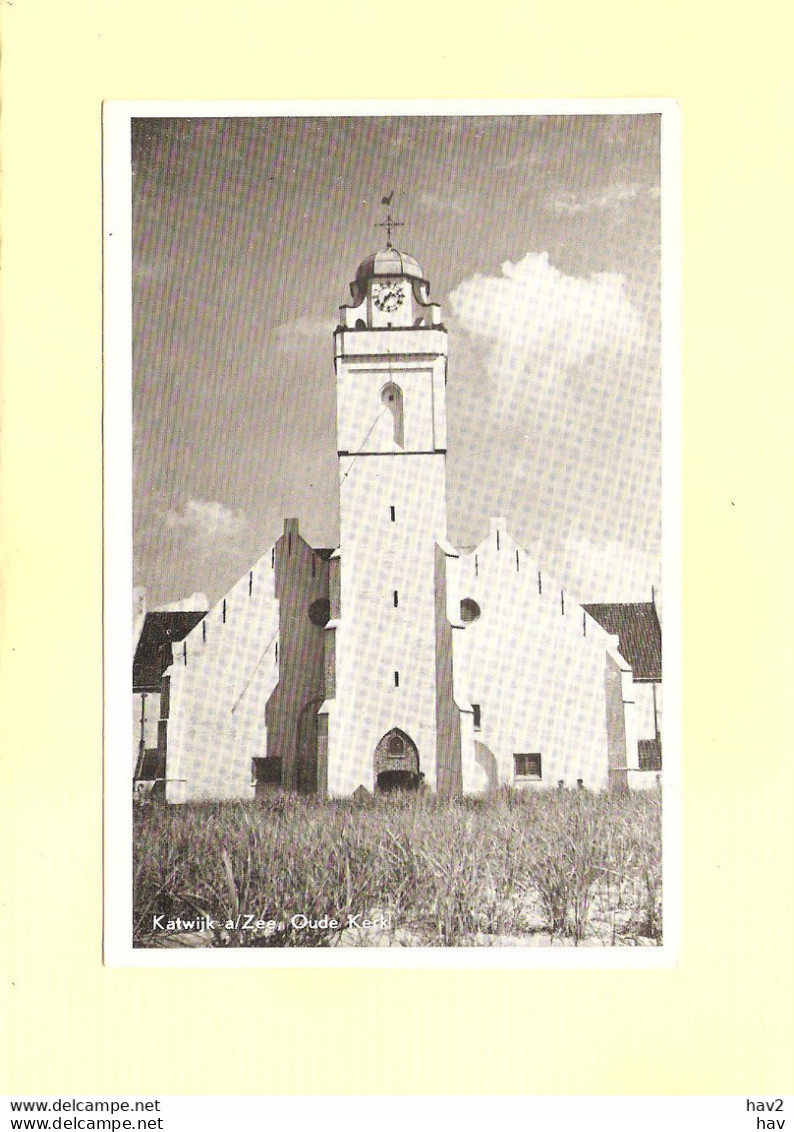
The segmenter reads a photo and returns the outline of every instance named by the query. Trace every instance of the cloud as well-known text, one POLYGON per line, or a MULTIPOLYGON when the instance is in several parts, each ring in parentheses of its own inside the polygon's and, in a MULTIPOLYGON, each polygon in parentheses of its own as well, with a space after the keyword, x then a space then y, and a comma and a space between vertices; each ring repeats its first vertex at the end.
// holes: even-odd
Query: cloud
POLYGON ((478 342, 492 386, 491 412, 504 424, 522 424, 532 419, 536 405, 554 405, 558 393, 558 425, 567 416, 561 400, 573 401, 577 384, 591 396, 593 366, 609 375, 609 381, 600 380, 609 396, 614 397, 622 375, 634 365, 637 357, 647 345, 647 326, 627 297, 624 276, 611 273, 594 274, 584 278, 566 275, 551 264, 547 253, 529 254, 516 263, 503 262, 501 277, 477 275, 459 285, 449 296, 450 306, 461 327, 478 342))
POLYGON ((462 282, 449 298, 456 322, 453 379, 449 385, 449 459, 451 526, 462 543, 474 542, 486 514, 505 514, 528 546, 545 548, 539 559, 573 594, 587 600, 649 599, 659 534, 660 392, 655 326, 630 303, 622 275, 568 276, 551 264, 548 255, 531 254, 503 265, 499 276, 475 276, 462 282), (637 556, 631 547, 643 547, 649 556, 637 556))
POLYGON ((598 192, 585 193, 563 192, 545 207, 556 214, 573 215, 604 211, 617 208, 622 204, 629 203, 639 200, 657 200, 660 194, 658 186, 651 186, 637 182, 614 184, 598 192))
POLYGON ((242 533, 246 529, 247 519, 242 511, 235 512, 217 501, 189 500, 181 512, 171 510, 165 513, 164 520, 167 527, 182 530, 198 541, 207 542, 221 542, 242 533))
POLYGON ((301 316, 297 318, 281 324, 275 328, 276 348, 283 352, 292 352, 308 343, 313 343, 322 338, 330 338, 337 324, 336 320, 306 316, 301 316))

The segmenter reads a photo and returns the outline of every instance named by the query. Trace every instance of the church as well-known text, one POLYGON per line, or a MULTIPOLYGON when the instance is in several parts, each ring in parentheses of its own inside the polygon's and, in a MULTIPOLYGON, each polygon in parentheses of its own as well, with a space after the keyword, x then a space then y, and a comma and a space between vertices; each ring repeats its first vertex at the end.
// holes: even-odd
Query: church
POLYGON ((281 536, 212 609, 189 614, 151 614, 143 620, 135 664, 141 732, 134 779, 141 788, 154 785, 172 803, 209 799, 255 799, 280 789, 330 797, 397 789, 424 789, 449 799, 500 787, 614 789, 655 786, 661 777, 661 632, 654 602, 579 606, 511 535, 503 518, 493 518, 479 546, 463 551, 447 541, 445 468, 447 444, 447 332, 419 262, 393 246, 389 229, 387 246, 361 262, 334 334, 340 534, 338 547, 316 548, 305 541, 297 518, 286 518, 281 536))

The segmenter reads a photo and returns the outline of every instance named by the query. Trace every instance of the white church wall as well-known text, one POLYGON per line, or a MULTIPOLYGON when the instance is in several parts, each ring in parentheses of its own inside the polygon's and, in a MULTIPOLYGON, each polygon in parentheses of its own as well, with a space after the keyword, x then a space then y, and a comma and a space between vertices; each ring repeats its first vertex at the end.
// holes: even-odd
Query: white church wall
POLYGON ((439 403, 437 387, 440 380, 443 384, 444 359, 438 359, 435 365, 414 360, 407 355, 395 353, 386 360, 347 363, 339 366, 338 376, 337 441, 339 451, 354 454, 365 448, 366 452, 431 451, 446 446, 446 418, 442 397, 439 403), (381 399, 382 388, 392 382, 402 391, 404 411, 403 441, 400 445, 395 440, 392 417, 381 399))
POLYGON ((279 634, 279 609, 275 593, 274 548, 268 551, 230 590, 174 649, 174 661, 168 671, 167 768, 167 800, 174 802, 208 799, 253 799, 251 759, 266 754, 265 707, 277 683, 279 670, 276 650, 279 634))
POLYGON ((346 369, 340 379, 340 401, 344 407, 340 407, 338 421, 338 442, 340 450, 356 454, 365 444, 367 452, 432 451, 434 446, 432 421, 433 391, 432 370, 428 367, 397 371, 385 365, 346 369), (384 386, 394 383, 402 392, 404 408, 403 442, 400 446, 395 439, 392 415, 382 401, 381 392, 384 386))
POLYGON ((472 711, 471 706, 465 698, 466 677, 464 652, 460 638, 462 627, 459 618, 460 605, 458 579, 459 554, 444 540, 436 541, 435 558, 437 727, 437 790, 446 797, 455 797, 472 789, 476 774, 472 711))
POLYGON ((614 647, 607 650, 605 660, 606 713, 610 785, 616 789, 625 789, 628 784, 628 768, 638 767, 634 689, 631 669, 614 647))
POLYGON ((537 564, 506 532, 503 520, 492 520, 490 534, 475 550, 461 558, 461 595, 475 600, 481 611, 479 619, 467 625, 464 635, 469 674, 469 700, 479 708, 479 728, 473 736, 478 743, 478 789, 493 786, 488 777, 489 753, 494 757, 500 783, 528 789, 576 785, 579 779, 587 789, 600 789, 608 785, 609 765, 604 671, 606 650, 614 641, 570 597, 561 598, 560 589, 549 576, 539 573, 537 564), (541 777, 516 776, 514 755, 541 755, 541 777))
POLYGON ((656 739, 657 729, 661 722, 661 702, 660 687, 650 682, 643 682, 634 684, 634 693, 637 717, 637 731, 639 739, 656 739))
POLYGON ((418 747, 421 771, 432 788, 436 783, 435 533, 443 533, 445 522, 444 458, 440 453, 405 457, 372 456, 340 458, 341 584, 340 617, 336 635, 336 731, 339 746, 335 753, 329 744, 329 793, 348 794, 361 784, 374 788, 374 751, 380 739, 395 726, 405 732, 418 747))
POLYGON ((437 360, 432 372, 433 439, 433 449, 446 451, 447 445, 447 416, 446 399, 447 359, 444 357, 437 360))
POLYGON ((627 772, 626 779, 626 785, 631 790, 652 790, 657 789, 661 784, 662 778, 661 772, 632 769, 627 772))
MULTIPOLYGON (((370 360, 376 355, 385 362, 405 352, 406 332, 397 328, 392 330, 380 329, 376 331, 338 329, 334 334, 335 350, 335 358, 338 363, 342 358, 352 361, 358 358, 370 360)), ((411 349, 428 357, 439 355, 447 356, 447 339, 446 332, 440 328, 428 327, 411 331, 411 337, 416 344, 411 349)))
MULTIPOLYGON (((632 683, 631 693, 634 703, 634 714, 637 740, 656 739, 661 733, 661 685, 648 682, 632 683)), ((631 789, 654 789, 661 781, 661 773, 656 770, 639 770, 639 755, 633 758, 633 752, 628 753, 626 783, 631 789)))

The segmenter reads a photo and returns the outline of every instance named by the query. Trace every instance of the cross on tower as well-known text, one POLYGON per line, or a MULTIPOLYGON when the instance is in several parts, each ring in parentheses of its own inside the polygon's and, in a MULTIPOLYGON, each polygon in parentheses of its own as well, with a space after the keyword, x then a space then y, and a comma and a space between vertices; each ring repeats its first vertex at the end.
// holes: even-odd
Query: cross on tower
POLYGON ((393 246, 391 242, 391 233, 393 228, 404 226, 402 222, 392 219, 390 211, 389 211, 385 220, 373 226, 387 229, 387 248, 392 248, 393 246))

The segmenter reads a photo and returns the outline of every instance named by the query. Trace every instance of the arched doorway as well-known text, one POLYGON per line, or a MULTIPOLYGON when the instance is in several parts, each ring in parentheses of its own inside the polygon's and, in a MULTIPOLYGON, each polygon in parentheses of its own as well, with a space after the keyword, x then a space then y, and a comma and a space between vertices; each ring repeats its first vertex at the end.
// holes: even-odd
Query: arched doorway
POLYGON ((317 793, 318 738, 317 712, 323 701, 322 696, 311 700, 304 705, 298 720, 296 740, 296 789, 302 793, 317 793))
POLYGON ((418 750, 412 739, 404 732, 398 728, 394 728, 383 736, 377 745, 374 756, 374 769, 376 788, 381 791, 406 790, 417 789, 421 781, 418 750))

